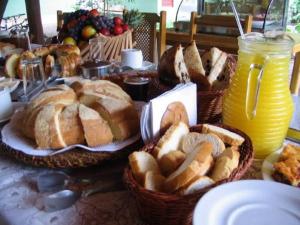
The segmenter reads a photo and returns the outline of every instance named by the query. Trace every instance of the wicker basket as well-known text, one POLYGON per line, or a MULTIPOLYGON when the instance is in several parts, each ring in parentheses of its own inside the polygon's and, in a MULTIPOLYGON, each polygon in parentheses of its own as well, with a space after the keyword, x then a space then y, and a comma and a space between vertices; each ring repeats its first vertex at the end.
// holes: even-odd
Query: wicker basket
MULTIPOLYGON (((250 138, 244 133, 236 129, 223 125, 218 125, 239 134, 245 138, 245 142, 239 147, 240 158, 238 167, 232 173, 229 178, 220 181, 209 187, 203 189, 193 194, 182 196, 151 191, 144 188, 136 182, 129 167, 125 168, 123 179, 128 189, 135 199, 139 213, 142 219, 149 224, 162 225, 187 225, 191 224, 193 211, 198 200, 208 191, 212 188, 221 184, 240 179, 251 165, 253 158, 253 150, 250 138)), ((142 151, 152 152, 157 142, 157 140, 141 148, 142 151)), ((198 125, 189 129, 194 132, 201 132, 202 128, 202 125, 198 125)))
MULTIPOLYGON (((133 47, 132 38, 132 30, 129 30, 120 35, 114 36, 105 36, 101 34, 99 34, 98 38, 100 38, 104 40, 104 55, 102 60, 110 61, 115 60, 120 61, 120 57, 122 49, 126 49, 131 48, 133 47)), ((89 58, 90 45, 86 45, 81 48, 81 56, 83 60, 83 61, 87 61, 89 58)), ((99 49, 99 54, 101 50, 102 51, 103 50, 99 49)))

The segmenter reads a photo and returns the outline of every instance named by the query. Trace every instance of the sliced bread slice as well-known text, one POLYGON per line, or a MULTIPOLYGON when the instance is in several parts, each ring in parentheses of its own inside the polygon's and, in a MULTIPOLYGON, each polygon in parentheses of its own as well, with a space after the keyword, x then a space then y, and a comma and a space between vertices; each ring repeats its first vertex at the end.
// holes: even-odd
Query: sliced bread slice
POLYGON ((241 136, 235 133, 220 127, 214 126, 215 125, 204 124, 202 128, 202 132, 205 133, 212 133, 217 135, 224 143, 229 144, 235 146, 239 146, 243 143, 245 139, 241 136))
POLYGON ((170 151, 174 151, 178 149, 180 149, 181 141, 184 136, 188 134, 189 130, 188 126, 183 122, 178 122, 180 123, 174 124, 172 125, 160 139, 157 144, 153 152, 153 154, 158 160, 162 158, 162 156, 170 152, 170 151))
POLYGON ((213 180, 207 176, 196 176, 196 178, 180 191, 180 193, 184 195, 193 194, 198 191, 215 183, 214 180, 213 180))
POLYGON ((78 103, 74 103, 65 107, 63 111, 61 113, 59 119, 60 128, 62 136, 67 146, 75 144, 80 144, 84 143, 84 134, 82 125, 79 117, 79 113, 78 109, 79 105, 78 103))
POLYGON ((83 128, 84 132, 84 136, 88 146, 94 147, 100 145, 111 143, 113 139, 113 136, 110 128, 107 122, 102 118, 100 116, 98 112, 90 108, 89 108, 82 104, 80 104, 79 107, 79 117, 81 121, 83 128))
POLYGON ((199 143, 206 141, 211 143, 212 145, 213 143, 213 151, 212 153, 213 157, 217 157, 219 155, 225 150, 225 146, 223 142, 217 135, 211 134, 205 134, 194 132, 190 132, 183 138, 181 148, 185 153, 188 153, 194 150, 199 143))
POLYGON ((205 52, 205 54, 201 57, 202 59, 203 66, 206 73, 204 74, 207 76, 209 75, 212 68, 214 66, 221 55, 222 53, 222 51, 215 47, 214 47, 210 49, 210 51, 205 52))
POLYGON ((163 185, 165 181, 166 178, 160 174, 156 172, 152 171, 147 171, 145 175, 144 187, 149 190, 154 191, 159 191, 157 192, 163 191, 163 185))
POLYGON ((167 176, 169 175, 177 169, 185 159, 185 153, 181 152, 183 151, 176 150, 175 151, 171 151, 168 153, 162 156, 162 157, 158 162, 161 170, 163 174, 167 176))
POLYGON ((188 154, 184 162, 180 165, 178 169, 171 174, 165 181, 164 190, 168 192, 173 192, 179 189, 184 186, 189 182, 196 176, 200 174, 205 174, 204 172, 209 170, 209 169, 211 165, 212 157, 210 153, 212 151, 207 150, 208 147, 209 149, 209 145, 204 144, 200 144, 202 145, 200 146, 193 151, 188 154))
POLYGON ((112 131, 113 135, 116 140, 124 140, 136 134, 139 130, 139 119, 138 114, 134 106, 130 103, 119 99, 111 98, 99 98, 95 103, 91 105, 91 109, 92 108, 98 112, 103 119, 107 121, 112 131))
POLYGON ((145 174, 149 171, 152 171, 157 174, 157 173, 160 174, 160 170, 158 164, 155 159, 150 153, 142 151, 136 151, 129 155, 129 163, 132 170, 132 172, 135 178, 138 182, 139 184, 143 185, 144 183, 145 174))

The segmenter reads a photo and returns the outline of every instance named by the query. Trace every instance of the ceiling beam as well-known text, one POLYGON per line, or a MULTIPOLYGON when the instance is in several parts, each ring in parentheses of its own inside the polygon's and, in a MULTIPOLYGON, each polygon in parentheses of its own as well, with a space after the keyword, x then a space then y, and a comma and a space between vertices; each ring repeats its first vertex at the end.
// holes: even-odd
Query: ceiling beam
POLYGON ((27 15, 29 27, 30 34, 33 43, 42 44, 44 44, 43 31, 42 23, 41 18, 40 4, 40 0, 25 0, 26 6, 27 15))

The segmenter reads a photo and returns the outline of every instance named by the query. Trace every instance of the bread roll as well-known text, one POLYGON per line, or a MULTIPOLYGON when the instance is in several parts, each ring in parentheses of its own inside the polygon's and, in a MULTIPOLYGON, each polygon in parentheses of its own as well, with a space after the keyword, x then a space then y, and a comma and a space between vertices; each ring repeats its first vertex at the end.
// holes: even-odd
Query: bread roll
POLYGON ((185 154, 181 151, 177 150, 175 151, 171 151, 168 153, 162 156, 162 158, 158 161, 160 169, 161 169, 162 173, 166 176, 170 175, 173 172, 178 168, 185 159, 185 154))
POLYGON ((211 156, 212 149, 212 145, 209 143, 204 142, 199 145, 196 149, 188 154, 185 160, 176 171, 175 171, 166 179, 164 187, 165 191, 169 192, 173 192, 179 189, 184 186, 195 177, 198 175, 203 175, 210 169, 212 161, 212 154, 211 156))
POLYGON ((190 79, 189 74, 184 61, 183 50, 183 49, 181 45, 176 45, 165 51, 162 56, 159 62, 158 69, 159 79, 163 82, 169 85, 173 86, 179 83, 185 83, 190 81, 190 79))
POLYGON ((163 134, 164 134, 169 127, 173 124, 179 123, 180 121, 185 123, 185 124, 189 125, 189 120, 188 115, 186 111, 185 106, 180 102, 173 102, 168 105, 167 108, 162 117, 160 125, 160 133, 163 134))
POLYGON ((212 133, 216 135, 224 142, 231 145, 235 146, 239 146, 243 143, 245 139, 241 136, 235 133, 220 127, 215 126, 207 124, 204 124, 202 128, 202 132, 205 133, 212 133))
POLYGON ((204 134, 195 132, 191 132, 184 136, 184 137, 182 141, 182 145, 181 149, 186 153, 188 153, 194 150, 199 143, 204 142, 210 142, 213 146, 213 150, 212 155, 215 157, 219 156, 225 149, 225 146, 223 142, 217 135, 209 133, 210 134, 204 134))
POLYGON ((45 61, 45 74, 48 76, 50 76, 52 72, 53 68, 55 64, 55 60, 54 56, 50 55, 47 55, 45 61))
POLYGON ((160 139, 155 148, 153 152, 153 154, 159 161, 162 157, 162 156, 172 151, 174 151, 181 148, 180 147, 182 138, 187 134, 188 134, 189 130, 188 126, 184 123, 182 122, 178 122, 180 123, 174 124, 172 125, 160 139))
MULTIPOLYGON (((73 45, 58 45, 55 50, 55 52, 58 57, 66 55, 71 55, 69 54, 76 53, 74 54, 80 55, 80 50, 77 46, 73 45)), ((51 49, 50 50, 51 52, 51 49)))
POLYGON ((100 116, 96 111, 81 104, 79 106, 79 116, 83 127, 84 135, 86 141, 88 145, 88 146, 93 147, 104 144, 107 144, 113 141, 113 136, 110 128, 107 122, 102 118, 100 116))
POLYGON ((17 75, 17 70, 19 63, 20 59, 20 55, 18 54, 12 54, 8 56, 7 55, 4 67, 4 72, 8 77, 15 78, 17 75))
POLYGON ((138 182, 139 184, 143 185, 145 180, 145 174, 150 171, 152 171, 157 174, 157 173, 160 174, 160 170, 158 165, 156 161, 152 155, 150 153, 142 151, 136 151, 129 155, 129 164, 132 170, 132 172, 135 178, 138 182))

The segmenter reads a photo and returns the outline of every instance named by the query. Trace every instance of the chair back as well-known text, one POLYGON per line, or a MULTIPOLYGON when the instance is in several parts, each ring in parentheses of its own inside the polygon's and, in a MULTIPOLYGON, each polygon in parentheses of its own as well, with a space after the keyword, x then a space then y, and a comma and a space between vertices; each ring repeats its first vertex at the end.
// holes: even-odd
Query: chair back
MULTIPOLYGON (((212 47, 217 47, 227 52, 233 53, 237 53, 238 49, 238 42, 237 37, 241 34, 239 34, 235 18, 233 15, 199 15, 198 16, 196 12, 192 12, 190 22, 190 31, 189 38, 190 36, 190 41, 195 40, 199 48, 205 49, 209 49, 212 47)), ((251 32, 252 26, 252 15, 248 15, 243 19, 241 21, 242 27, 245 33, 251 32)))
POLYGON ((295 52, 295 47, 294 50, 294 61, 292 73, 291 77, 290 86, 290 90, 292 94, 294 94, 299 95, 300 89, 299 91, 300 85, 300 48, 298 52, 297 50, 298 50, 297 48, 295 52))
POLYGON ((134 30, 133 34, 133 38, 136 43, 135 47, 142 50, 144 60, 150 61, 151 62, 155 62, 157 58, 158 58, 162 55, 166 48, 166 11, 161 11, 159 15, 155 13, 143 13, 144 19, 142 23, 138 25, 138 27, 134 30), (159 24, 159 32, 157 32, 157 24, 159 24))

